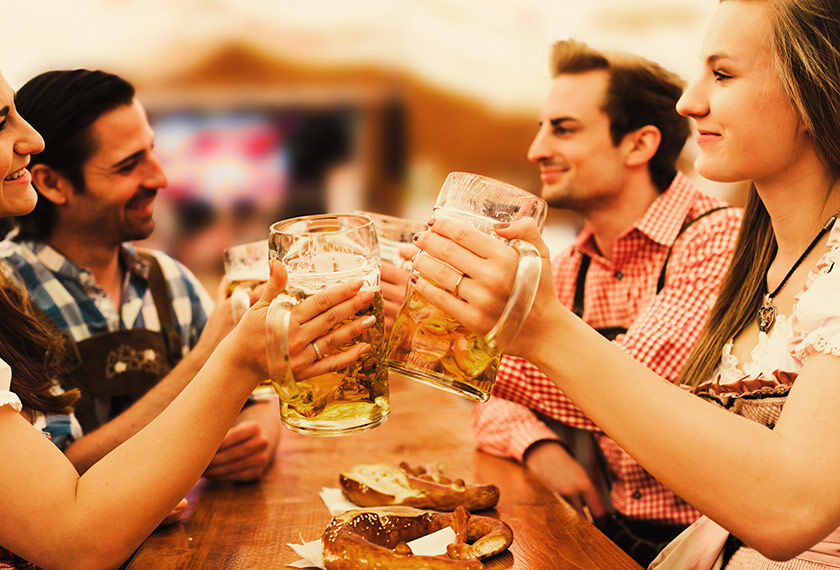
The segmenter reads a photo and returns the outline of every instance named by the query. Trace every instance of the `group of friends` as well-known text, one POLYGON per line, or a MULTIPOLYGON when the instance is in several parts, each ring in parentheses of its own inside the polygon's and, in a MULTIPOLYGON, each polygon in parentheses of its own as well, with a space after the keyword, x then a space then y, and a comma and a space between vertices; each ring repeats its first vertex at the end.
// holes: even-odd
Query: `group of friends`
MULTIPOLYGON (((840 557, 824 546, 840 526, 840 489, 832 482, 840 464, 840 273, 833 270, 840 253, 840 5, 829 0, 721 0, 701 48, 701 71, 687 88, 678 76, 639 56, 599 51, 571 39, 554 44, 550 67, 553 80, 527 157, 539 167, 542 196, 550 206, 577 211, 585 223, 572 245, 552 260, 532 220, 497 226, 500 238, 528 240, 541 252, 543 268, 536 299, 517 338, 505 349, 491 400, 474 408, 474 431, 479 449, 520 462, 644 566, 660 568, 827 568, 840 566, 840 557), (699 192, 675 164, 693 129, 698 144, 697 173, 713 181, 751 181, 744 211, 699 192)), ((0 215, 14 217, 14 229, 0 245, 0 505, 0 567, 117 566, 158 526, 186 507, 183 498, 199 477, 253 482, 271 461, 280 434, 277 401, 252 398, 252 390, 268 375, 264 347, 267 305, 286 283, 283 265, 272 261, 270 280, 237 324, 223 284, 212 299, 186 267, 161 252, 136 249, 127 243, 151 235, 153 200, 167 179, 153 151, 154 134, 130 83, 108 72, 77 70, 42 73, 15 92, 0 82, 0 215)), ((516 254, 508 245, 449 219, 433 219, 415 241, 413 272, 382 265, 386 322, 392 322, 410 278, 417 292, 476 332, 490 331, 505 306, 516 272, 516 254)), ((330 330, 370 302, 372 293, 353 282, 326 289, 291 310, 292 367, 299 378, 345 367, 370 348, 362 342, 337 352, 371 325, 360 319, 330 330)))

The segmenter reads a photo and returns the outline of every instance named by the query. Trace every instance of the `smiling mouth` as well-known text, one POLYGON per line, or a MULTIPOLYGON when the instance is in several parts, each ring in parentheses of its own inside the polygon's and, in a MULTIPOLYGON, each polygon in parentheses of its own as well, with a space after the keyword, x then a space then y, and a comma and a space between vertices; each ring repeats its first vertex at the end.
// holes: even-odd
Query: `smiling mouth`
POLYGON ((22 177, 23 176, 27 173, 27 171, 26 167, 23 167, 4 178, 4 181, 12 181, 22 177))

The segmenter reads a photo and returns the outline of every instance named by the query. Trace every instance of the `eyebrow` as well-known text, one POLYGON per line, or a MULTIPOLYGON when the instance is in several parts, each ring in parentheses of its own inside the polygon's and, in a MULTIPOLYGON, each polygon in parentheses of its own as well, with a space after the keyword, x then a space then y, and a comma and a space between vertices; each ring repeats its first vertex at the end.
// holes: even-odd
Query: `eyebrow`
POLYGON ((568 121, 573 121, 578 120, 573 117, 563 116, 562 117, 558 117, 552 118, 549 119, 549 123, 554 127, 558 126, 562 123, 568 121))
POLYGON ((725 53, 718 53, 709 55, 705 60, 706 65, 712 65, 722 59, 730 59, 733 57, 729 54, 725 53))
POLYGON ((117 170, 136 160, 142 156, 145 151, 141 150, 134 153, 112 165, 112 169, 117 170))

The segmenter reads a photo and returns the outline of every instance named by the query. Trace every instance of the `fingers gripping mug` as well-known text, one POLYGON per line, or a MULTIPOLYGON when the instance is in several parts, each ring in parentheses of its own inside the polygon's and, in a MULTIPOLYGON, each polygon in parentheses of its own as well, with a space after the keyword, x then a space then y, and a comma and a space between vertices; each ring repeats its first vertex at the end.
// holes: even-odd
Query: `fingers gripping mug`
MULTIPOLYGON (((501 352, 519 332, 535 298, 541 270, 541 259, 535 246, 520 240, 508 240, 509 244, 519 252, 519 262, 512 293, 497 323, 485 336, 472 331, 418 294, 410 283, 403 303, 395 320, 386 351, 386 365, 394 372, 477 401, 484 401, 489 398, 500 360, 501 352)), ((541 229, 547 214, 547 205, 543 200, 532 194, 509 184, 470 173, 454 172, 448 175, 435 203, 434 214, 436 218, 451 218, 488 234, 488 239, 501 239, 493 229, 498 222, 510 222, 523 217, 532 217, 541 229)))
POLYGON ((267 321, 269 349, 269 368, 280 397, 282 422, 292 430, 313 435, 340 435, 373 428, 386 420, 390 410, 387 371, 381 364, 384 348, 384 322, 379 270, 379 251, 373 222, 365 216, 340 214, 306 216, 277 222, 270 227, 269 257, 280 259, 288 271, 286 290, 272 301, 267 321), (364 286, 376 290, 373 301, 353 317, 373 314, 377 322, 351 344, 362 341, 370 344, 371 349, 347 368, 300 380, 295 379, 289 361, 289 309, 327 286, 362 278, 364 286))

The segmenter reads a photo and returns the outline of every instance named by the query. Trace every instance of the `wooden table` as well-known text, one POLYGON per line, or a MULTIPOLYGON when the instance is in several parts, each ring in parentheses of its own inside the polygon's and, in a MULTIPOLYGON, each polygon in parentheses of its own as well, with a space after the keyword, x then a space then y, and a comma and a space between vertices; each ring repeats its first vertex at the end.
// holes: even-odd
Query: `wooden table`
POLYGON ((331 518, 317 493, 324 487, 338 487, 337 473, 358 463, 398 462, 406 460, 413 464, 440 463, 447 474, 473 482, 494 483, 502 493, 496 510, 488 512, 505 520, 515 532, 511 551, 486 562, 489 569, 511 568, 532 570, 568 568, 639 569, 631 559, 563 501, 559 500, 520 465, 476 451, 471 430, 471 402, 410 380, 392 376, 391 389, 392 415, 385 424, 368 432, 344 437, 323 438, 300 435, 284 430, 275 462, 259 484, 227 485, 200 481, 189 495, 190 506, 178 524, 155 531, 139 548, 125 566, 132 569, 163 568, 280 568, 299 558, 286 544, 318 539, 331 518))

